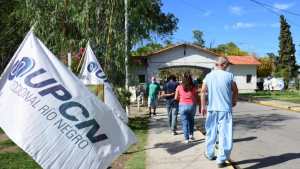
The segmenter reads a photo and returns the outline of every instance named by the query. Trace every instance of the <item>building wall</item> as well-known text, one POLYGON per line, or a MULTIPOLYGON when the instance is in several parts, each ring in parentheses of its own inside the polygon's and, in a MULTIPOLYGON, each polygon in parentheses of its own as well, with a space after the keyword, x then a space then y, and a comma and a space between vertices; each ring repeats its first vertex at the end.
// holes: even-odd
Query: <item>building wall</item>
POLYGON ((210 69, 214 67, 215 63, 215 61, 217 57, 198 50, 193 48, 185 48, 185 51, 183 46, 182 46, 172 50, 158 54, 159 55, 149 57, 148 59, 147 76, 148 80, 154 75, 158 75, 159 71, 159 69, 168 67, 179 66, 193 66, 205 68, 209 68, 210 69))
MULTIPOLYGON (((200 51, 191 47, 187 47, 184 53, 184 48, 185 47, 181 46, 168 51, 160 53, 156 55, 148 57, 148 67, 140 67, 136 68, 135 76, 142 75, 140 74, 145 74, 146 82, 150 80, 151 76, 157 76, 159 72, 159 69, 168 67, 179 66, 193 66, 211 69, 214 68, 217 57, 209 54, 205 52, 200 51)), ((257 87, 256 65, 231 65, 228 70, 233 73, 235 77, 235 80, 239 89, 240 93, 250 92, 254 92, 257 87), (251 82, 249 83, 246 82, 247 78, 247 75, 251 75, 251 82)))
POLYGON ((245 93, 254 92, 257 87, 257 81, 256 70, 257 66, 255 65, 232 65, 229 67, 229 71, 233 73, 235 77, 234 78, 240 93, 245 93), (251 82, 249 83, 247 83, 247 75, 251 75, 251 82))

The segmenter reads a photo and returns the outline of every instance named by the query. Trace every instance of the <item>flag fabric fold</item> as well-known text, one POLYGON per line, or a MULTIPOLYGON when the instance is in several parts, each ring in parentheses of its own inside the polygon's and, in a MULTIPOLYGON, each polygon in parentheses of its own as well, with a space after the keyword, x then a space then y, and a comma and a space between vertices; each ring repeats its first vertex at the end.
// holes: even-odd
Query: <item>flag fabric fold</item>
POLYGON ((78 78, 50 52, 44 44, 30 31, 27 35, 9 63, 1 77, 0 84, 0 126, 13 141, 37 161, 43 168, 52 169, 105 169, 123 152, 132 144, 137 141, 133 133, 124 122, 114 116, 111 109, 103 103, 82 84, 78 78))
POLYGON ((84 84, 87 85, 100 85, 98 84, 104 85, 104 103, 111 109, 114 114, 115 115, 120 118, 123 122, 128 123, 128 117, 124 109, 117 98, 110 83, 109 82, 103 70, 94 53, 91 48, 90 44, 88 43, 86 47, 85 55, 83 56, 84 58, 83 65, 82 65, 79 77, 84 84))

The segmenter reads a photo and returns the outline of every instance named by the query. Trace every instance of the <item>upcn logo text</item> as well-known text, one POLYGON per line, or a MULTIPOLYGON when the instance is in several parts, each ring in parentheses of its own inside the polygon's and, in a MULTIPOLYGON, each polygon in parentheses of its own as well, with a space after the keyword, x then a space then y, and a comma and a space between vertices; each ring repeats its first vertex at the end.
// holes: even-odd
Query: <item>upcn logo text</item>
POLYGON ((90 62, 87 67, 88 72, 91 73, 95 73, 96 77, 98 77, 100 79, 104 80, 104 82, 108 82, 108 80, 104 73, 99 66, 98 66, 96 62, 90 62))
POLYGON ((20 60, 19 60, 13 65, 12 70, 9 75, 8 78, 10 80, 12 80, 17 77, 21 77, 25 74, 29 72, 34 66, 34 60, 28 57, 24 57, 20 60))
POLYGON ((8 79, 12 80, 19 77, 23 77, 26 74, 24 78, 24 82, 29 88, 39 89, 39 95, 43 97, 50 96, 54 98, 63 102, 59 107, 59 111, 62 116, 67 120, 75 122, 75 126, 78 130, 88 128, 89 130, 86 135, 89 140, 93 143, 100 142, 109 138, 104 134, 100 134, 96 135, 96 133, 99 133, 100 126, 94 118, 90 118, 90 114, 88 110, 81 103, 71 100, 72 96, 70 92, 62 85, 57 82, 54 78, 45 78, 48 72, 43 68, 32 71, 35 63, 33 59, 27 57, 23 57, 14 64, 12 70, 9 75, 8 79), (78 111, 77 115, 71 114, 78 111), (85 120, 79 120, 83 118, 85 120), (38 78, 41 76, 43 78, 38 78), (42 79, 44 80, 38 80, 42 79))

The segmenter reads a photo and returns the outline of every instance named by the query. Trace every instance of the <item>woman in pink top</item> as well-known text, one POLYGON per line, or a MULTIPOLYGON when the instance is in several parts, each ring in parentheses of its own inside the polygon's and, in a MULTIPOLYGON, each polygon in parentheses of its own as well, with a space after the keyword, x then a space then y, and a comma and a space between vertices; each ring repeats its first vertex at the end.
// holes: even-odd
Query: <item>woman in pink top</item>
POLYGON ((185 143, 189 143, 189 141, 194 139, 193 135, 194 127, 194 117, 196 112, 197 94, 197 90, 193 83, 190 73, 186 72, 183 74, 182 84, 177 87, 175 94, 175 99, 179 101, 179 112, 182 124, 183 131, 185 140, 185 143))

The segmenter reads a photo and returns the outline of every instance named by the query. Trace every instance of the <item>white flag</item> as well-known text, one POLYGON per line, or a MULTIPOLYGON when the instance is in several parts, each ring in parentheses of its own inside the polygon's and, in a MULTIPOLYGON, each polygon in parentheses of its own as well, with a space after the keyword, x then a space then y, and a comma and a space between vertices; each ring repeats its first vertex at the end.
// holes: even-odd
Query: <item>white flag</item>
POLYGON ((104 103, 109 107, 111 108, 113 113, 123 121, 126 123, 128 122, 128 118, 126 113, 113 91, 112 87, 108 81, 106 76, 88 42, 85 53, 83 65, 81 69, 80 74, 79 76, 83 83, 87 85, 96 85, 103 84, 104 86, 104 103))
POLYGON ((42 42, 37 39, 31 31, 27 35, 2 75, 0 82, 0 126, 13 141, 34 158, 43 168, 52 169, 106 169, 118 155, 125 151, 130 145, 136 142, 136 138, 130 129, 118 118, 113 115, 108 107, 97 99, 95 95, 88 91, 88 89, 46 48, 42 42))

